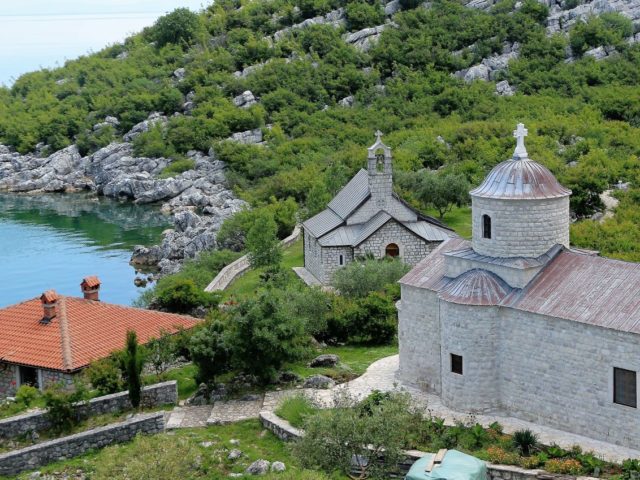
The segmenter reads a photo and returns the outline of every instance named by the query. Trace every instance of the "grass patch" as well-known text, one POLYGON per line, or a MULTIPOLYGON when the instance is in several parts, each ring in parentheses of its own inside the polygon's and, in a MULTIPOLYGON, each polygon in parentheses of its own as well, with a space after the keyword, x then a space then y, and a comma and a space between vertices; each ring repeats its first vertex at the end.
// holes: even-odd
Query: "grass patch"
MULTIPOLYGON (((225 299, 244 297, 251 295, 259 288, 260 282, 260 275, 263 269, 251 269, 230 285, 225 291, 225 299)), ((291 246, 283 250, 283 256, 281 264, 284 270, 291 271, 292 267, 304 265, 303 248, 303 242, 300 239, 291 246)))
POLYGON ((2 419, 10 417, 24 413, 28 410, 40 409, 44 409, 45 405, 44 399, 42 397, 38 397, 28 406, 21 402, 13 402, 4 404, 0 408, 0 419, 2 419))
MULTIPOLYGON (((342 476, 330 476, 302 469, 290 453, 286 444, 269 432, 263 429, 257 419, 227 425, 193 429, 183 429, 148 437, 139 436, 130 442, 110 447, 69 460, 55 463, 38 469, 44 475, 60 472, 57 476, 65 474, 75 476, 77 470, 81 470, 92 480, 120 479, 139 480, 152 478, 156 480, 193 479, 224 479, 231 473, 243 473, 252 462, 258 459, 284 462, 288 471, 282 474, 268 474, 260 478, 267 480, 347 480, 342 476), (227 458, 230 451, 236 447, 244 453, 240 459, 233 461, 227 458), (239 445, 230 444, 232 439, 239 440, 239 445)), ((28 480, 30 473, 25 472, 16 478, 28 480)))
POLYGON ((191 159, 180 159, 172 162, 163 169, 159 174, 159 178, 164 179, 173 177, 187 171, 195 169, 195 161, 191 159))
MULTIPOLYGON (((441 221, 446 225, 454 230, 462 237, 469 240, 472 236, 472 225, 471 206, 459 207, 454 206, 451 212, 446 213, 441 221)), ((436 210, 430 209, 425 213, 437 219, 439 218, 436 210)))
POLYGON ((161 382, 169 381, 173 380, 177 381, 179 399, 185 399, 191 396, 197 389, 198 385, 196 382, 195 378, 197 374, 197 367, 193 364, 188 364, 165 372, 161 375, 150 374, 143 377, 143 381, 145 385, 149 385, 161 382))
POLYGON ((276 415, 286 420, 295 427, 300 428, 302 427, 306 417, 317 412, 318 409, 313 405, 310 399, 303 395, 301 394, 284 399, 275 411, 276 415))

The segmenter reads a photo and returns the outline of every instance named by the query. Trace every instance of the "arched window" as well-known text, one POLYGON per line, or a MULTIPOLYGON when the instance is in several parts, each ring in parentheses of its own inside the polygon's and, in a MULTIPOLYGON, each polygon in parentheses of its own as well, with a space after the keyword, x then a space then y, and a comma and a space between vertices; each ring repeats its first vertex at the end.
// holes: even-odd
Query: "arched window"
POLYGON ((387 244, 385 251, 385 255, 391 257, 398 257, 400 253, 399 247, 396 243, 392 243, 388 245, 387 244))
POLYGON ((482 217, 483 238, 490 239, 492 238, 491 225, 491 217, 488 215, 484 214, 482 217))

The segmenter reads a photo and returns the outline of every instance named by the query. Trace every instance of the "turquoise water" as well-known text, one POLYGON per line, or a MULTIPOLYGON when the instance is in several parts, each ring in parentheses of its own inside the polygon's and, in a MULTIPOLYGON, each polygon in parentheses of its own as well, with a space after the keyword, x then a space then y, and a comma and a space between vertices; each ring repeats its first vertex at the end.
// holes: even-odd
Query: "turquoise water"
POLYGON ((80 282, 85 275, 98 275, 102 282, 101 299, 108 302, 129 305, 144 290, 133 285, 136 272, 129 264, 132 248, 138 244, 150 245, 159 242, 162 230, 167 228, 168 218, 152 207, 135 205, 83 194, 67 195, 40 195, 36 196, 0 195, 0 307, 5 306, 38 296, 47 289, 54 289, 62 294, 80 296, 80 282))

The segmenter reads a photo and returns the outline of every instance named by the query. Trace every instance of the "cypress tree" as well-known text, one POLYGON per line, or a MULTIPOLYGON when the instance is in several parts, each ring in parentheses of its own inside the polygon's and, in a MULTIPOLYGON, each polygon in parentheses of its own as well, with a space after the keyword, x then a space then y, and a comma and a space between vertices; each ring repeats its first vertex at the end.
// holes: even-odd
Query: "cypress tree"
POLYGON ((126 343, 126 350, 125 357, 127 378, 129 397, 131 403, 134 408, 138 408, 141 400, 141 374, 143 363, 141 354, 138 348, 138 341, 136 332, 130 330, 127 332, 126 343))

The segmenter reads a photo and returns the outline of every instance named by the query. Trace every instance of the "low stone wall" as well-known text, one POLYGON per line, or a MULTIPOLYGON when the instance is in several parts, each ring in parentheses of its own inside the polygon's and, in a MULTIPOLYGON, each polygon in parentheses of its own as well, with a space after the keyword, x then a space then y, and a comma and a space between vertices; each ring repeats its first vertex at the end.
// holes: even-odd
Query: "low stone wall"
MULTIPOLYGON (((513 466, 492 464, 487 462, 487 480, 588 480, 598 480, 591 477, 580 477, 564 475, 552 474, 542 470, 529 470, 513 466)), ((272 432, 279 438, 284 441, 293 441, 303 436, 305 432, 294 427, 287 421, 279 417, 274 412, 264 411, 259 414, 260 421, 264 427, 272 432)), ((405 451, 406 459, 399 464, 401 475, 406 474, 413 463, 425 455, 425 452, 415 450, 405 451)))
POLYGON ((22 449, 0 454, 0 475, 15 475, 24 471, 34 469, 52 462, 76 457, 90 450, 102 448, 111 444, 129 441, 138 434, 150 434, 159 433, 164 430, 164 414, 161 412, 137 416, 126 421, 102 427, 38 444, 22 449))
MULTIPOLYGON (((45 411, 37 411, 0 420, 0 438, 9 439, 34 431, 40 431, 50 428, 51 424, 45 411)), ((116 413, 132 408, 127 391, 91 399, 89 402, 76 404, 76 411, 79 419, 107 413, 116 413)), ((143 387, 141 402, 142 406, 149 408, 178 403, 177 381, 170 381, 143 387)))
MULTIPOLYGON (((244 255, 222 269, 212 281, 205 289, 206 292, 211 292, 224 290, 232 283, 250 269, 250 264, 248 256, 244 255)), ((280 242, 281 248, 287 248, 297 241, 300 236, 301 230, 299 225, 296 225, 291 235, 280 242)))

